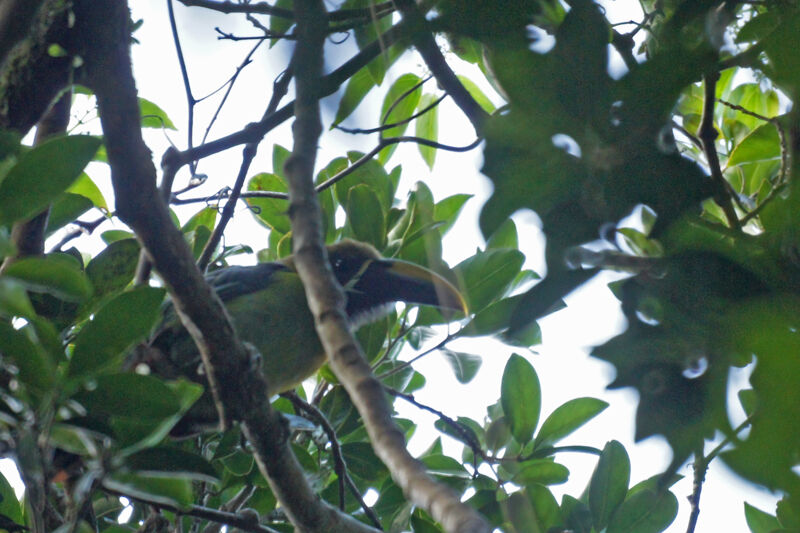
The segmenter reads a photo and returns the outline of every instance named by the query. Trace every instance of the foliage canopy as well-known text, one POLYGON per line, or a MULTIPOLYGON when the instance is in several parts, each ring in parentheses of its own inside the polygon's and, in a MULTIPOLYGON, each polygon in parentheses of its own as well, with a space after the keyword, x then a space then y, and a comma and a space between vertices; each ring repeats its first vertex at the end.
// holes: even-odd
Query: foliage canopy
MULTIPOLYGON (((589 0, 400 1, 347 0, 336 7, 311 0, 230 3, 211 0, 180 0, 184 5, 247 18, 260 34, 224 90, 230 90, 259 47, 284 64, 262 116, 243 117, 241 130, 197 144, 190 120, 187 146, 163 154, 160 192, 140 130, 177 128, 159 104, 136 97, 127 54, 140 24, 112 1, 10 0, 0 19, 0 431, 22 475, 27 497, 20 503, 9 483, 0 476, 0 529, 37 531, 217 531, 224 525, 244 531, 500 531, 661 532, 675 520, 679 501, 671 491, 677 469, 692 456, 700 486, 709 461, 721 460, 743 478, 783 494, 774 515, 745 505, 746 522, 753 533, 800 530, 800 391, 800 232, 797 152, 800 147, 800 5, 795 1, 641 0, 641 19, 612 25, 601 7, 589 0), (281 396, 259 414, 235 394, 263 390, 263 378, 242 378, 246 352, 209 292, 193 294, 203 284, 199 270, 222 268, 236 255, 254 254, 259 261, 277 261, 306 246, 316 230, 322 244, 350 238, 370 243, 385 255, 423 265, 455 281, 472 311, 434 347, 425 342, 448 321, 434 308, 401 308, 356 332, 359 346, 378 381, 377 396, 356 392, 334 353, 318 376, 315 390, 281 396), (605 270, 625 273, 611 286, 629 323, 626 330, 591 352, 617 369, 611 387, 634 387, 639 394, 636 439, 663 434, 675 454, 668 471, 631 487, 629 454, 617 440, 600 449, 562 445, 573 432, 603 412, 606 402, 581 396, 543 414, 539 376, 523 353, 542 341, 537 320, 559 308, 570 293, 605 270), (462 190, 437 200, 424 180, 402 191, 403 165, 392 155, 400 143, 416 143, 423 162, 435 172, 437 153, 481 148, 494 191, 479 215, 486 246, 450 269, 442 258, 442 241, 475 191, 462 190), (482 419, 455 418, 415 400, 413 393, 437 378, 417 372, 406 351, 443 353, 461 384, 480 373, 481 356, 448 349, 449 341, 492 335, 519 349, 506 363, 499 398, 482 419), (197 340, 214 397, 238 425, 179 441, 169 435, 203 393, 198 377, 140 373, 146 341, 160 321, 167 291, 186 320, 204 331, 197 340), (383 402, 384 394, 437 414, 436 430, 464 444, 456 457, 437 439, 419 459, 431 477, 422 478, 385 444, 366 406, 383 402), (336 94, 332 129, 379 135, 367 153, 351 149, 315 166, 319 99, 336 94), (526 270, 512 215, 522 208, 537 212, 546 238, 546 274, 526 270), (244 144, 238 178, 212 196, 192 197, 207 180, 195 170, 199 160, 244 144), (599 456, 585 493, 556 499, 551 488, 570 476, 558 455, 575 450, 599 456), (263 250, 225 242, 221 237, 240 200, 264 228, 263 250), (440 107, 446 95, 474 128, 477 142, 464 148, 443 144, 440 107), (295 116, 294 149, 271 138, 271 171, 250 171, 256 150, 274 128, 295 116), (323 37, 353 33, 347 58, 323 75, 319 62, 323 37), (732 425, 728 377, 732 369, 751 366, 751 387, 737 394, 747 419, 732 425), (97 105, 103 136, 84 134, 83 119, 67 124, 71 102, 97 105), (90 162, 111 167, 114 202, 93 181, 90 162), (97 230, 105 245, 92 257, 82 236, 97 230), (455 502, 443 511, 432 487, 452 489, 455 502), (175 174, 186 166, 192 175, 185 188, 172 187, 175 174), (368 115, 376 126, 370 130, 343 127, 368 115), (382 95, 381 108, 366 110, 369 93, 382 95), (304 203, 300 185, 304 175, 315 200, 304 203), (406 59, 415 49, 426 66, 416 69, 406 59), (319 496, 304 508, 290 493, 319 496), (707 451, 704 444, 720 434, 723 443, 707 451), (112 219, 128 226, 99 232, 112 219), (35 143, 20 140, 36 125, 35 143), (290 88, 297 100, 281 105, 290 88)), ((413 435, 418 422, 396 418, 396 437, 413 435)), ((691 532, 697 519, 699 487, 692 496, 691 532)), ((217 28, 221 40, 242 40, 217 28)), ((198 102, 186 83, 190 110, 198 102)))

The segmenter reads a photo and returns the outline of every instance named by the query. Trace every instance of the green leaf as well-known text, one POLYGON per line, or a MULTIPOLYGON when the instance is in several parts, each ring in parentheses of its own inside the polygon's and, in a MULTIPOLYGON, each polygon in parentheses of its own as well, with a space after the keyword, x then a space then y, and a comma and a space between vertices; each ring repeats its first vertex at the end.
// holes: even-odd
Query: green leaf
POLYGON ((272 158, 273 174, 284 178, 284 166, 286 161, 291 155, 291 151, 284 147, 276 143, 273 146, 272 158))
POLYGON ((465 204, 474 195, 464 194, 456 194, 445 198, 435 204, 433 216, 435 221, 440 221, 446 223, 439 229, 442 235, 446 234, 456 221, 461 211, 465 204))
POLYGON ((89 176, 84 172, 82 172, 76 181, 71 186, 67 188, 66 192, 83 196, 91 201, 94 206, 108 212, 108 206, 104 197, 101 191, 89 176))
POLYGON ((518 443, 525 444, 530 441, 539 419, 541 406, 541 390, 539 380, 534 368, 526 359, 516 353, 509 358, 504 370, 501 386, 501 402, 506 418, 509 422, 512 434, 518 443))
POLYGON ((450 365, 454 372, 456 379, 463 384, 469 383, 475 376, 480 368, 482 363, 482 357, 478 355, 452 351, 448 349, 439 350, 450 365))
POLYGON ((595 528, 601 530, 607 526, 611 517, 623 501, 628 491, 628 486, 630 478, 630 463, 627 453, 622 444, 616 441, 610 441, 605 446, 590 481, 588 502, 594 520, 595 528))
POLYGON ((53 233, 67 224, 74 221, 93 207, 92 201, 83 195, 64 192, 55 199, 51 207, 45 230, 45 235, 49 237, 53 233))
POLYGON ((518 249, 518 237, 516 225, 512 219, 509 218, 501 224, 488 239, 486 245, 487 250, 492 249, 501 249, 505 248, 514 249, 518 249))
POLYGON ((511 437, 510 427, 505 417, 502 416, 492 421, 486 430, 486 441, 488 449, 496 452, 505 446, 509 441, 511 437))
POLYGON ((340 100, 334 120, 331 126, 333 128, 349 117, 375 85, 375 82, 367 69, 361 69, 354 74, 347 82, 343 96, 340 100))
MULTIPOLYGON (((416 126, 415 135, 418 137, 434 141, 438 141, 438 105, 437 105, 415 119, 416 126)), ((418 144, 418 148, 421 156, 429 168, 433 169, 434 164, 437 151, 434 147, 418 144)), ((424 94, 420 99, 417 110, 418 113, 431 105, 437 100, 437 96, 433 94, 424 94)))
POLYGON ((19 380, 27 386, 37 391, 46 391, 52 388, 55 378, 55 371, 52 362, 40 345, 30 338, 31 331, 29 327, 22 330, 16 330, 8 323, 0 320, 0 351, 17 367, 19 380))
POLYGON ((341 444, 341 451, 347 465, 349 472, 365 482, 377 484, 385 479, 388 475, 387 469, 375 454, 368 442, 349 442, 341 444))
POLYGON ((459 286, 463 288, 470 310, 479 311, 492 302, 502 297, 510 283, 514 280, 520 271, 524 262, 524 255, 517 250, 502 249, 504 250, 488 250, 484 252, 479 252, 463 261, 453 269, 460 282, 459 286))
MULTIPOLYGON (((286 34, 293 24, 293 19, 275 15, 270 16, 269 28, 271 33, 279 35, 286 34)), ((273 6, 277 8, 287 9, 291 11, 293 7, 293 0, 277 0, 273 6)), ((281 39, 275 38, 270 40, 270 48, 276 44, 281 39)))
POLYGON ((361 184, 350 188, 345 206, 349 226, 357 240, 372 244, 379 250, 384 248, 386 236, 385 222, 383 212, 380 206, 380 201, 374 190, 366 184, 361 184))
POLYGON ((17 498, 13 488, 7 479, 0 472, 0 515, 18 524, 23 524, 23 517, 22 508, 17 498))
POLYGON ((606 530, 607 533, 659 533, 668 528, 678 514, 678 500, 672 492, 668 491, 657 492, 649 490, 642 490, 633 494, 622 503, 614 514, 606 530))
POLYGON ((128 231, 122 230, 109 230, 101 233, 101 239, 108 245, 112 243, 120 240, 136 238, 134 234, 128 231))
POLYGON ((130 291, 122 293, 108 302, 96 313, 94 317, 77 335, 67 375, 72 378, 83 378, 115 365, 131 345, 147 336, 160 316, 160 307, 165 290, 151 287, 138 287, 130 291))
POLYGON ((3 277, 0 277, 0 315, 8 318, 15 317, 32 318, 37 315, 31 303, 26 290, 23 284, 15 280, 3 277))
POLYGON ((513 476, 512 481, 519 485, 528 485, 534 483, 545 485, 563 484, 569 479, 569 470, 564 466, 547 459, 539 459, 537 460, 529 460, 522 464, 520 470, 513 476))
POLYGON ((470 79, 465 76, 459 75, 457 77, 467 91, 480 106, 485 111, 490 114, 496 110, 496 107, 480 88, 470 79))
POLYGON ((776 517, 753 506, 744 501, 744 511, 746 521, 751 533, 770 533, 781 529, 781 525, 776 517))
POLYGON ((165 477, 142 476, 137 474, 116 472, 104 481, 103 485, 107 488, 129 495, 135 498, 138 497, 150 501, 187 510, 194 502, 194 495, 191 480, 171 476, 165 477))
POLYGON ((156 104, 144 98, 138 97, 141 120, 141 126, 145 128, 164 128, 172 130, 176 130, 176 128, 166 113, 156 104))
MULTIPOLYGON (((290 231, 291 227, 288 215, 288 202, 282 199, 262 198, 247 198, 247 203, 251 207, 251 211, 258 221, 270 228, 284 234, 290 231)), ((286 182, 278 174, 260 173, 250 178, 246 189, 251 192, 260 191, 287 193, 288 189, 286 182)))
POLYGON ((180 408, 178 397, 162 380, 154 376, 131 373, 118 373, 98 376, 94 387, 90 390, 77 393, 74 397, 84 405, 90 412, 103 415, 145 419, 161 419, 172 415, 178 412, 180 408))
MULTIPOLYGON (((420 100, 421 94, 420 77, 409 73, 401 76, 390 87, 384 99, 381 110, 381 125, 395 124, 411 117, 420 100), (409 93, 415 86, 418 87, 409 93)), ((382 131, 382 138, 401 136, 407 130, 408 122, 396 126, 382 131)), ((392 144, 383 149, 378 155, 377 161, 383 164, 387 162, 398 145, 392 144)))
POLYGON ((215 483, 219 481, 219 477, 210 463, 200 455, 169 446, 150 448, 139 451, 125 458, 123 463, 126 468, 140 475, 149 476, 175 477, 215 483))
MULTIPOLYGON (((345 178, 334 185, 334 193, 337 201, 343 206, 347 205, 347 196, 351 187, 360 184, 364 184, 369 185, 376 194, 380 201, 380 206, 384 213, 388 212, 392 205, 394 198, 395 189, 385 170, 381 164, 373 159, 367 161, 345 178)), ((352 151, 348 153, 348 159, 352 162, 359 160, 364 154, 352 151)))
POLYGON ((731 153, 726 165, 729 167, 742 164, 746 162, 750 162, 780 159, 780 140, 776 128, 771 124, 766 124, 757 128, 747 135, 734 149, 731 153))
POLYGON ((586 397, 569 400, 554 410, 543 423, 534 441, 534 448, 538 449, 543 447, 552 445, 573 432, 603 411, 608 407, 608 403, 598 399, 586 397))
POLYGON ((132 280, 136 270, 140 253, 140 247, 136 239, 127 238, 113 242, 89 262, 86 268, 86 274, 93 285, 96 297, 102 296, 121 289, 128 285, 132 280))
POLYGON ((79 177, 83 169, 92 158, 100 143, 99 139, 89 136, 67 136, 52 138, 22 154, 15 165, 10 169, 0 183, 0 224, 6 224, 29 217, 39 212, 50 203, 79 177))
POLYGON ((87 299, 92 293, 92 286, 73 257, 65 254, 50 254, 44 257, 27 257, 10 264, 4 274, 23 283, 29 290, 51 294, 58 298, 69 301, 81 301, 87 299))

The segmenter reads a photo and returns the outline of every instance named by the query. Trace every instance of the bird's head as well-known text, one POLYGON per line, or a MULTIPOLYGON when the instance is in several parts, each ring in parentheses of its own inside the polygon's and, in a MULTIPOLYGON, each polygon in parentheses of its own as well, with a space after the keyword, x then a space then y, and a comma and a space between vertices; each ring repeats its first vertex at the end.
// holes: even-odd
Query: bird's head
POLYGON ((467 313, 467 306, 461 294, 452 284, 439 274, 415 264, 399 260, 383 258, 377 250, 369 244, 346 239, 326 247, 333 272, 347 296, 347 313, 354 326, 361 325, 386 313, 394 302, 400 301, 408 303, 434 306, 440 308, 445 316, 454 312, 467 313))

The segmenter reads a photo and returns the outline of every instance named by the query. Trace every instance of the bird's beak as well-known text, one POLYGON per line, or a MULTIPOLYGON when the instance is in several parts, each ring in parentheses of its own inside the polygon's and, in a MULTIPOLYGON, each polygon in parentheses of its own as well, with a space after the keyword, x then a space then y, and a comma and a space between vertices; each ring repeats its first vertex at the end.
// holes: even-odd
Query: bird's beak
POLYGON ((418 265, 404 261, 383 259, 375 261, 375 266, 380 266, 383 285, 391 293, 392 299, 412 303, 435 306, 441 309, 445 318, 451 318, 455 312, 468 313, 468 307, 462 295, 455 286, 439 274, 418 265))

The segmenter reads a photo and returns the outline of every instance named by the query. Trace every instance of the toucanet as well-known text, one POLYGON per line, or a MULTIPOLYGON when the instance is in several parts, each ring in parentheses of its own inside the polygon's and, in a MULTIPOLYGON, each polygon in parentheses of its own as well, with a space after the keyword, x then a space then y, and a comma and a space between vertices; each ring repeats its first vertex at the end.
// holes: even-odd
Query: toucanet
MULTIPOLYGON (((232 266, 213 271, 206 278, 224 303, 239 337, 252 345, 260 352, 262 369, 267 379, 270 395, 291 390, 316 372, 324 363, 326 358, 317 335, 301 281, 295 269, 293 256, 277 261, 253 266, 232 266)), ((458 290, 443 277, 425 268, 408 262, 384 258, 370 245, 350 240, 343 240, 327 247, 331 267, 346 296, 346 311, 353 329, 386 314, 397 301, 440 307, 444 313, 467 312, 464 300, 458 290)), ((158 373, 173 375, 197 375, 200 359, 196 346, 168 304, 164 321, 150 342, 161 361, 154 361, 158 373)))

